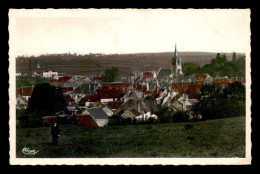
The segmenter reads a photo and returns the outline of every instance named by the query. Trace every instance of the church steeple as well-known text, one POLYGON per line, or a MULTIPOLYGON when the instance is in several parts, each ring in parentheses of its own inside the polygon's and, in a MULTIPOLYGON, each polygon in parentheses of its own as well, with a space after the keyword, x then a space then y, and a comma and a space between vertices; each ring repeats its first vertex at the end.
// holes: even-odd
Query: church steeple
POLYGON ((184 74, 182 72, 182 62, 180 57, 178 57, 177 46, 175 42, 175 50, 172 60, 172 66, 171 70, 172 76, 173 78, 179 75, 180 75, 184 74))
POLYGON ((176 43, 175 42, 175 47, 174 58, 177 58, 178 56, 176 43))

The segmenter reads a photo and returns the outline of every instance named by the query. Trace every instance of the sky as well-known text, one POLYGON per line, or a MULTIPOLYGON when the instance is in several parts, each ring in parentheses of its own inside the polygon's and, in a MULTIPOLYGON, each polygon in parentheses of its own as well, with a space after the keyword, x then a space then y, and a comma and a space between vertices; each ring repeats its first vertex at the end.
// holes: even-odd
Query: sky
POLYGON ((244 52, 248 49, 250 41, 250 10, 175 10, 171 9, 163 10, 153 10, 149 9, 145 10, 130 9, 126 10, 99 10, 91 9, 89 10, 38 10, 40 11, 28 10, 16 11, 15 15, 12 16, 15 22, 10 31, 10 37, 13 41, 11 46, 16 56, 21 55, 25 55, 29 56, 34 55, 60 53, 75 53, 79 54, 98 53, 110 54, 117 53, 121 54, 126 53, 167 52, 173 52, 176 43, 179 51, 227 52, 244 52))

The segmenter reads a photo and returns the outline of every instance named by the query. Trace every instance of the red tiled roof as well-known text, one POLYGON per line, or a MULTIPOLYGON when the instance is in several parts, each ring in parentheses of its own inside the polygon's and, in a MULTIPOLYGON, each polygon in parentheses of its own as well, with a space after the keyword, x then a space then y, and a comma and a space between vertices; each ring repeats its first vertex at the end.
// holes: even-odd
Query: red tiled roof
POLYGON ((109 90, 105 89, 98 89, 97 92, 101 100, 102 99, 107 99, 116 98, 120 98, 124 96, 125 92, 124 90, 120 89, 107 89, 109 90))
POLYGON ((16 92, 16 96, 31 96, 34 88, 32 87, 24 87, 22 88, 17 88, 16 92))
POLYGON ((48 80, 51 82, 57 82, 59 80, 53 79, 48 80))
POLYGON ((77 119, 79 122, 79 124, 83 125, 85 127, 93 128, 97 128, 99 127, 95 120, 91 117, 93 116, 87 115, 77 115, 77 119))
POLYGON ((195 78, 196 77, 198 81, 203 82, 204 82, 205 78, 206 80, 207 75, 204 75, 194 74, 195 78))
POLYGON ((239 77, 237 78, 231 78, 231 83, 237 81, 243 83, 247 82, 245 81, 247 80, 243 77, 239 77))
POLYGON ((96 91, 100 98, 101 99, 118 98, 124 97, 122 96, 126 93, 126 89, 130 86, 129 85, 128 83, 112 83, 110 84, 102 84, 100 88, 96 91))
POLYGON ((103 88, 112 89, 117 89, 128 88, 130 86, 129 83, 106 83, 104 84, 101 85, 102 90, 103 88))
POLYGON ((84 97, 87 103, 88 102, 95 102, 99 100, 99 96, 95 94, 96 95, 88 95, 85 97, 84 97))
POLYGON ((102 80, 102 77, 95 76, 94 75, 93 80, 102 80))
POLYGON ((61 88, 63 93, 70 91, 74 91, 73 87, 63 87, 61 88))
POLYGON ((108 105, 111 109, 116 109, 123 103, 121 102, 109 102, 108 105))
POLYGON ((216 85, 223 85, 221 84, 227 85, 231 82, 230 79, 226 78, 214 78, 213 80, 213 84, 216 85))
POLYGON ((172 84, 172 87, 175 92, 180 95, 183 93, 188 94, 188 97, 191 99, 197 99, 199 98, 199 94, 198 91, 200 91, 202 89, 203 85, 203 83, 197 82, 180 82, 172 84))
POLYGON ((50 71, 55 72, 56 72, 58 71, 52 70, 50 71))
POLYGON ((147 91, 147 87, 145 86, 143 86, 139 84, 133 84, 133 88, 138 91, 145 92, 147 91))
POLYGON ((149 72, 146 72, 143 74, 144 78, 153 78, 153 73, 149 72))
POLYGON ((71 79, 73 77, 69 76, 63 76, 65 77, 60 77, 58 81, 61 82, 65 82, 71 79))
POLYGON ((74 102, 74 100, 71 96, 67 95, 66 94, 66 99, 68 102, 69 103, 74 102))

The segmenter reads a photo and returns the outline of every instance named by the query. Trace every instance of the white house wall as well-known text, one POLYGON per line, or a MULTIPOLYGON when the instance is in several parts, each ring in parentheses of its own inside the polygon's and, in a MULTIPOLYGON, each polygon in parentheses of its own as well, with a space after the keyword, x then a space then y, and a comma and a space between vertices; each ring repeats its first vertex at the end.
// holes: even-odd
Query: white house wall
POLYGON ((103 127, 104 126, 108 123, 108 119, 96 119, 96 121, 99 127, 103 127))

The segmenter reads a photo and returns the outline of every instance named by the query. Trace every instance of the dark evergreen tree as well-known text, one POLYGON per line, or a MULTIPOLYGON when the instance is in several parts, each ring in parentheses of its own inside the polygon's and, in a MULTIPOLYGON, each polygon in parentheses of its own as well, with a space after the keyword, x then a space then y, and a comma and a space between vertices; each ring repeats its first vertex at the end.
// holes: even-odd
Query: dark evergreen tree
POLYGON ((115 79, 118 75, 118 69, 113 67, 112 69, 107 69, 102 77, 104 83, 105 82, 109 82, 109 83, 114 81, 115 79))
POLYGON ((237 58, 237 56, 235 52, 234 52, 232 56, 232 62, 236 62, 237 58))
POLYGON ((63 111, 65 110, 67 106, 67 102, 65 97, 63 94, 61 89, 57 87, 53 86, 52 86, 48 83, 41 83, 43 84, 36 85, 33 91, 31 98, 29 99, 27 112, 32 115, 32 114, 36 116, 49 116, 54 114, 57 112, 63 111))

